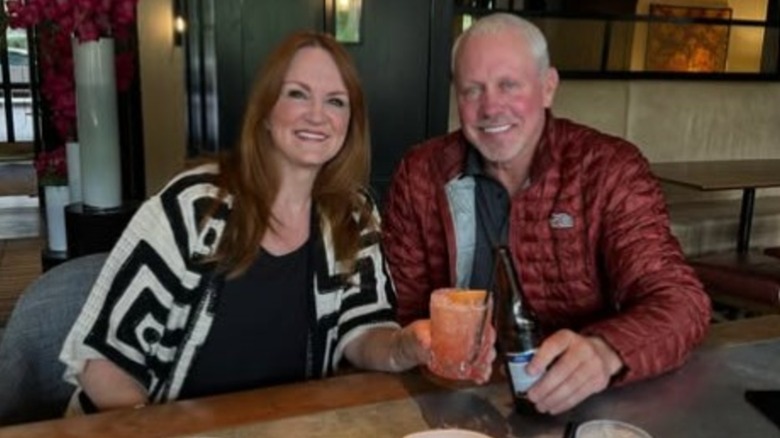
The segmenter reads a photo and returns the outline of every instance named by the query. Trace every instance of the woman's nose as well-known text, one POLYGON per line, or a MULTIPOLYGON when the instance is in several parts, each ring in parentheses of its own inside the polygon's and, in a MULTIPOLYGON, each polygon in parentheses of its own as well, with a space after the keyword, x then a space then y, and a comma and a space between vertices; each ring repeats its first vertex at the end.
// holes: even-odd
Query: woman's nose
POLYGON ((322 123, 325 119, 324 107, 323 103, 315 100, 311 100, 309 108, 307 112, 307 120, 313 123, 322 123))

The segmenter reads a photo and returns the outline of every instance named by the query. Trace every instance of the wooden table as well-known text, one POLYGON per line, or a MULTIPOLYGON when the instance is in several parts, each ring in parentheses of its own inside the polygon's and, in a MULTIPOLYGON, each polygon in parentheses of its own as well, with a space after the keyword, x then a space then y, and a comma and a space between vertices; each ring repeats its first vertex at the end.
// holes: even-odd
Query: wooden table
POLYGON ((743 254, 748 251, 755 198, 755 189, 760 188, 775 187, 780 186, 780 159, 770 159, 768 160, 737 160, 657 163, 651 164, 652 171, 659 180, 689 187, 704 191, 739 189, 743 191, 740 217, 737 240, 737 252, 743 254))
POLYGON ((512 413, 508 390, 502 381, 485 386, 451 390, 435 385, 419 373, 390 374, 365 373, 157 406, 0 428, 0 438, 115 437, 207 437, 240 438, 275 436, 399 438, 407 433, 432 427, 456 426, 479 430, 492 436, 561 437, 566 421, 593 418, 624 419, 648 430, 658 438, 691 437, 770 436, 775 430, 772 425, 743 401, 741 395, 745 385, 780 388, 780 348, 780 315, 714 325, 705 344, 685 367, 666 376, 622 388, 611 389, 591 398, 571 412, 557 417, 531 418, 512 413), (746 434, 734 433, 744 423, 746 434))

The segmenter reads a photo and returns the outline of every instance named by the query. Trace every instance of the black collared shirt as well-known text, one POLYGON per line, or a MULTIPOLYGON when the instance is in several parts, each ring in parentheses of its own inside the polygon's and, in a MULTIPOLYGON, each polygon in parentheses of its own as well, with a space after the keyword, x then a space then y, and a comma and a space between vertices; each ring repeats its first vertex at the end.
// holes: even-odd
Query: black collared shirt
POLYGON ((508 238, 508 218, 510 210, 509 195, 507 191, 500 183, 485 172, 483 158, 474 146, 468 145, 464 171, 464 176, 470 176, 475 178, 476 238, 472 274, 469 283, 469 288, 484 289, 489 287, 493 272, 493 266, 494 250, 498 245, 505 244, 508 238))

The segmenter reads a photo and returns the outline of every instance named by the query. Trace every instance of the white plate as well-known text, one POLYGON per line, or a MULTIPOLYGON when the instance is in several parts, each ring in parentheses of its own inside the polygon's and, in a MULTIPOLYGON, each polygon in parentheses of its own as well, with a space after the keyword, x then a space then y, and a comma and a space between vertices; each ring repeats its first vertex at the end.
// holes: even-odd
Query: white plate
POLYGON ((642 429, 629 423, 613 420, 593 420, 582 423, 577 429, 575 438, 652 438, 650 434, 642 429))
POLYGON ((434 429, 415 433, 404 436, 404 438, 490 438, 490 437, 481 433, 469 430, 461 429, 434 429))

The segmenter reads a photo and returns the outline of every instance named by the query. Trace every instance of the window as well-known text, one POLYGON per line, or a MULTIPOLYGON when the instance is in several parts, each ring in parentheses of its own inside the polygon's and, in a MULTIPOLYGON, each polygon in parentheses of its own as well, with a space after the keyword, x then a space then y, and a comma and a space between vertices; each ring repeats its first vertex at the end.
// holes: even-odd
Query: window
POLYGON ((778 0, 690 0, 686 1, 658 0, 543 1, 495 0, 463 3, 455 0, 454 19, 456 32, 473 19, 495 11, 509 11, 534 22, 547 36, 552 61, 564 77, 678 77, 685 78, 702 77, 717 78, 780 79, 778 60, 780 49, 780 33, 778 29, 778 0))
POLYGON ((32 142, 34 138, 34 131, 35 110, 32 99, 30 55, 28 49, 28 32, 23 29, 13 29, 7 28, 4 36, 0 36, 0 142, 32 142))

